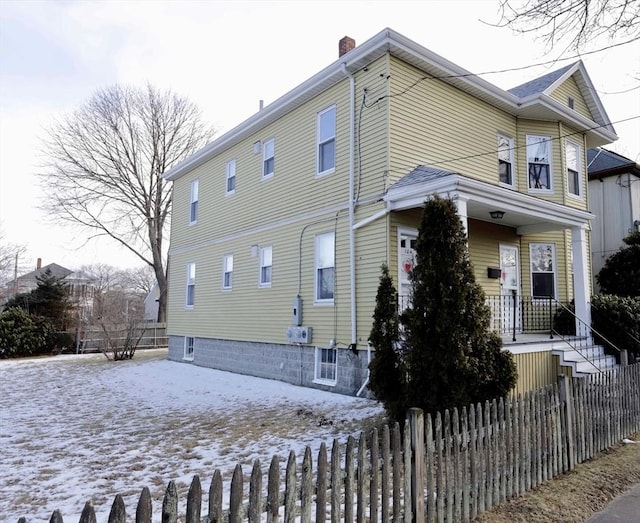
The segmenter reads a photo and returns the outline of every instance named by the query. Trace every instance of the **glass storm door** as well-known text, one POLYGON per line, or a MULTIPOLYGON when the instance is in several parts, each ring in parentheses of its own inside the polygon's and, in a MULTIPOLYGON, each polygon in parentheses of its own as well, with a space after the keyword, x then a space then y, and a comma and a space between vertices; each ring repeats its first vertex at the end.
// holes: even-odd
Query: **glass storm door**
POLYGON ((500 262, 501 276, 500 280, 501 296, 501 332, 512 332, 514 328, 519 332, 521 328, 521 319, 520 310, 518 306, 518 293, 520 285, 518 266, 518 247, 506 245, 500 245, 500 262))
POLYGON ((403 311, 410 303, 411 286, 410 273, 415 264, 416 258, 415 244, 417 240, 417 231, 408 229, 398 229, 398 270, 399 274, 398 279, 398 307, 399 311, 403 311))

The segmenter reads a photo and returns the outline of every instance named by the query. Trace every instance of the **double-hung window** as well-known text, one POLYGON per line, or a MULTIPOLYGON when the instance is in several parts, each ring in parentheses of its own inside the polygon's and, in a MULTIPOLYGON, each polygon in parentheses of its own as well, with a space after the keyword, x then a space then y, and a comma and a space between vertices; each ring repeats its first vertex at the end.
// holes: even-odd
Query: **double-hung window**
POLYGON ((226 167, 226 181, 225 194, 231 194, 235 192, 236 182, 236 160, 234 159, 227 162, 226 167))
POLYGON ((568 191, 570 195, 581 197, 581 156, 581 147, 577 144, 570 141, 566 141, 565 146, 565 150, 567 174, 568 191))
POLYGON ((185 303, 187 308, 193 308, 195 303, 195 286, 196 264, 192 262, 187 264, 187 271, 186 294, 186 298, 185 303))
POLYGON ((335 170, 335 146, 336 124, 336 108, 334 106, 321 111, 317 116, 317 171, 318 175, 329 174, 335 170))
POLYGON ((534 298, 541 298, 556 297, 555 288, 555 248, 554 244, 542 243, 531 243, 530 248, 532 294, 534 298))
POLYGON ((551 137, 545 136, 527 135, 526 140, 528 171, 529 189, 537 190, 552 191, 552 177, 550 160, 551 154, 551 137))
POLYGON ((337 349, 333 348, 326 348, 316 347, 315 352, 315 364, 314 381, 330 385, 335 385, 337 381, 337 349))
POLYGON ((274 138, 264 142, 263 145, 263 167, 262 174, 263 178, 269 177, 274 174, 275 160, 275 142, 274 138))
POLYGON ((514 182, 514 139, 498 133, 498 161, 499 179, 500 183, 513 186, 514 182))
POLYGON ((184 342, 184 350, 183 359, 191 361, 194 359, 194 353, 195 337, 185 337, 184 342))
POLYGON ((223 289, 232 289, 233 264, 233 254, 223 256, 223 281, 222 285, 223 289))
POLYGON ((198 210, 199 188, 199 180, 192 180, 190 187, 190 200, 189 223, 192 224, 197 221, 198 210))
POLYGON ((335 235, 332 231, 331 233, 320 234, 315 237, 315 301, 318 303, 333 303, 334 297, 334 281, 335 263, 335 235))
POLYGON ((259 285, 262 287, 267 287, 271 286, 272 280, 272 246, 264 246, 266 247, 261 247, 259 252, 260 258, 260 262, 259 285))

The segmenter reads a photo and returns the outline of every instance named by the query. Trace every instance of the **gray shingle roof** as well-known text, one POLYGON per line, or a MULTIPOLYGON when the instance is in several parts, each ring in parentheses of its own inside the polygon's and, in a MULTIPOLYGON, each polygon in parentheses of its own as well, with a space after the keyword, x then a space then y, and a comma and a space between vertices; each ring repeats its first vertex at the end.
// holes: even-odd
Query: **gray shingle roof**
POLYGON ((525 98, 529 96, 543 92, 571 68, 576 64, 571 64, 562 68, 530 81, 510 89, 507 91, 521 98, 525 98))
POLYGON ((18 280, 30 280, 39 277, 43 276, 48 269, 54 278, 59 279, 63 279, 74 271, 72 271, 59 265, 55 263, 51 263, 39 269, 30 272, 19 277, 18 276, 18 280))
POLYGON ((392 185, 389 189, 395 189, 416 184, 432 181, 436 179, 458 174, 458 173, 424 165, 420 165, 392 185))
POLYGON ((587 155, 588 173, 590 178, 606 177, 608 175, 615 175, 624 172, 630 172, 640 177, 640 165, 632 160, 612 151, 601 148, 592 148, 587 150, 587 155))

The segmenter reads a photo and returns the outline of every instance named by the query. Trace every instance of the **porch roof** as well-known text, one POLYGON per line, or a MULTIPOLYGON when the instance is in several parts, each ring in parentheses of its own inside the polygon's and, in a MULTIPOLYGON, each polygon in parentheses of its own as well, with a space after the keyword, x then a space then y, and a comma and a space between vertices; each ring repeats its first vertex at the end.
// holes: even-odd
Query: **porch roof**
POLYGON ((397 211, 421 207, 429 196, 436 194, 445 197, 466 202, 467 210, 467 217, 515 228, 518 235, 524 235, 576 227, 588 228, 590 220, 595 217, 592 213, 559 204, 528 194, 504 187, 476 180, 459 173, 440 169, 425 165, 420 165, 392 185, 384 197, 388 210, 397 211), (490 215, 491 211, 502 211, 505 215, 500 219, 492 219, 490 215))

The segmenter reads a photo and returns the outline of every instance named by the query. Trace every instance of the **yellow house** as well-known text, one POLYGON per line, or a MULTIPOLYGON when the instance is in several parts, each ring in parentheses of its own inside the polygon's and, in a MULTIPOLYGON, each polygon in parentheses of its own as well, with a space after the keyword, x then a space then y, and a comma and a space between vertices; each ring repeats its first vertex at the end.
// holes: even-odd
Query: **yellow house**
POLYGON ((552 382, 567 363, 556 357, 559 340, 547 341, 552 303, 575 301, 576 316, 588 323, 591 274, 585 150, 615 141, 615 132, 581 61, 506 92, 388 28, 359 46, 347 36, 339 42, 339 59, 166 173, 174 183, 168 306, 169 358, 205 366, 349 394, 366 394, 370 333, 381 264, 389 265, 403 306, 408 290, 415 238, 424 200, 434 193, 454 199, 468 234, 470 257, 494 314, 494 325, 516 357, 520 374, 519 391, 552 382), (536 343, 523 343, 529 332, 546 332, 536 343))

